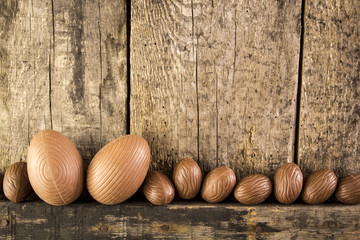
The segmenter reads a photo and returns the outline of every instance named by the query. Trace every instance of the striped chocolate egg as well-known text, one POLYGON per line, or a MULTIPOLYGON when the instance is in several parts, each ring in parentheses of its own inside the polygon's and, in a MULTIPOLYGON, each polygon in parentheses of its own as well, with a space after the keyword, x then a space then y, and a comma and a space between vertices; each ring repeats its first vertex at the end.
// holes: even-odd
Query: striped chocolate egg
POLYGON ((84 168, 82 159, 80 153, 69 139, 59 132, 52 130, 45 130, 35 135, 30 144, 27 157, 27 164, 28 176, 32 187, 36 194, 44 201, 52 205, 66 205, 76 200, 82 192, 84 184, 84 168))
POLYGON ((144 138, 134 135, 125 135, 105 145, 95 156, 90 163, 87 173, 87 187, 92 197, 99 202, 104 204, 111 205, 121 203, 129 198, 138 190, 145 178, 150 165, 150 149, 148 144, 144 138))
POLYGON ((178 163, 175 168, 173 174, 173 179, 178 195, 183 199, 192 199, 197 195, 199 191, 201 186, 202 176, 201 170, 199 166, 193 159, 189 158, 185 158, 178 163))
POLYGON ((227 198, 233 190, 236 183, 236 177, 232 169, 224 166, 216 168, 207 174, 204 180, 202 189, 201 194, 203 199, 208 202, 213 203, 221 202, 227 198))
POLYGON ((310 174, 305 180, 303 189, 302 196, 303 201, 309 204, 319 204, 324 202, 332 196, 336 188, 337 184, 337 178, 335 174, 332 170, 328 169, 321 169, 310 174))
POLYGON ((274 194, 276 198, 280 203, 284 204, 288 204, 292 203, 297 199, 301 192, 303 184, 303 176, 301 171, 299 167, 294 163, 288 163, 281 166, 276 172, 274 178, 274 194))
POLYGON ((268 198, 272 191, 272 185, 271 180, 267 177, 263 175, 259 174, 254 174, 252 175, 246 176, 245 178, 241 179, 241 180, 235 188, 234 191, 234 195, 235 197, 240 203, 248 205, 252 205, 259 204, 266 200, 268 198))

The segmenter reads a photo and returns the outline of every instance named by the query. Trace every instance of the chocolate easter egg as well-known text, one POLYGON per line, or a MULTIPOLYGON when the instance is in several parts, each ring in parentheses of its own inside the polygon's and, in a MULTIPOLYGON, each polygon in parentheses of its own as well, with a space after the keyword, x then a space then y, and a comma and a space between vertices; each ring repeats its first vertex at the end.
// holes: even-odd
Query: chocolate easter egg
POLYGON ((174 199, 175 191, 174 187, 169 177, 163 173, 158 171, 154 171, 149 173, 145 180, 143 187, 143 192, 145 196, 149 201, 155 205, 164 205, 168 204, 174 199))
POLYGON ((332 170, 328 169, 321 169, 310 174, 305 180, 303 189, 302 196, 303 201, 309 204, 319 204, 324 202, 332 196, 336 188, 337 184, 337 178, 335 174, 332 170))
POLYGON ((150 163, 150 149, 146 140, 140 136, 132 135, 125 135, 105 145, 95 156, 90 163, 87 173, 87 185, 89 192, 94 199, 103 204, 111 205, 120 203, 131 197, 139 188, 145 179, 150 163))
POLYGON ((337 188, 335 194, 336 198, 341 202, 345 204, 359 204, 360 202, 360 174, 355 174, 357 175, 350 175, 340 180, 337 188))
POLYGON ((201 185, 202 175, 201 170, 197 163, 193 159, 189 158, 185 158, 178 163, 175 168, 173 174, 173 179, 178 195, 183 199, 191 199, 195 197, 198 193, 200 189, 201 185))
POLYGON ((237 186, 235 187, 234 191, 234 195, 235 197, 240 203, 248 205, 252 205, 259 204, 266 200, 269 196, 271 193, 272 189, 272 185, 271 180, 267 177, 263 175, 259 174, 255 174, 247 176, 245 178, 241 179, 237 186))
POLYGON ((84 185, 84 165, 80 153, 69 139, 59 132, 52 130, 45 130, 35 135, 31 142, 28 150, 27 163, 28 176, 33 189, 38 196, 44 201, 52 205, 66 205, 76 200, 82 192, 84 185))
POLYGON ((204 180, 201 194, 203 199, 208 202, 214 203, 222 201, 227 198, 232 191, 236 183, 236 177, 232 169, 224 166, 216 168, 207 174, 204 180))
POLYGON ((301 171, 299 167, 294 163, 288 163, 281 166, 276 172, 274 178, 274 194, 276 198, 280 203, 287 204, 293 203, 297 199, 301 192, 303 184, 303 176, 301 171))
POLYGON ((6 170, 4 177, 3 188, 3 190, 5 195, 10 201, 15 202, 19 202, 23 201, 28 197, 32 190, 32 188, 29 181, 27 170, 27 166, 26 162, 17 162, 13 164, 6 170))

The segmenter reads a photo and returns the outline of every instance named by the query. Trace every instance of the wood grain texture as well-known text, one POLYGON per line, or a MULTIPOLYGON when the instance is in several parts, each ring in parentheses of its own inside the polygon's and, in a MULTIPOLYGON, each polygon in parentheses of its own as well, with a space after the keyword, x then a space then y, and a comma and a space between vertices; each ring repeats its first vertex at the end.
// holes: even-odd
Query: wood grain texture
POLYGON ((126 4, 125 0, 109 1, 91 1, 87 0, 71 1, 10 0, 0 2, 0 80, 0 112, 0 156, 2 160, 0 164, 0 171, 4 172, 5 168, 13 162, 25 160, 28 145, 33 136, 40 131, 46 129, 54 129, 63 133, 72 140, 79 149, 87 165, 89 161, 104 144, 127 132, 127 127, 127 62, 126 53, 127 49, 126 26, 126 4))
POLYGON ((193 32, 191 1, 185 3, 166 1, 133 1, 131 5, 131 24, 130 57, 131 67, 130 71, 131 81, 130 114, 131 124, 131 133, 144 136, 149 143, 151 148, 152 158, 151 169, 160 169, 168 173, 172 170, 174 163, 186 157, 198 159, 197 102, 195 38, 193 32))
POLYGON ((303 71, 300 128, 299 165, 305 174, 323 168, 328 168, 334 171, 338 177, 344 177, 349 174, 355 174, 359 173, 360 162, 358 160, 360 153, 359 141, 360 137, 360 87, 359 70, 360 50, 359 34, 360 30, 359 26, 360 18, 359 13, 360 5, 359 1, 352 0, 343 2, 333 1, 306 1, 305 10, 305 23, 303 71))
POLYGON ((282 206, 275 204, 266 204, 250 207, 232 203, 216 204, 190 203, 179 202, 164 206, 154 206, 150 203, 136 202, 122 204, 110 207, 94 203, 76 203, 69 206, 55 207, 39 202, 30 202, 17 204, 1 201, 0 206, 1 220, 8 220, 8 225, 0 227, 0 238, 5 239, 118 239, 151 239, 155 238, 168 239, 358 239, 360 232, 358 225, 359 221, 358 213, 360 209, 360 205, 352 206, 329 204, 318 206, 300 205, 282 206))
POLYGON ((51 128, 49 97, 49 86, 48 82, 49 72, 50 38, 52 30, 51 19, 51 1, 35 1, 25 0, 15 1, 12 0, 8 1, 1 1, 0 6, 0 108, 0 156, 1 160, 0 165, 0 169, 2 172, 12 163, 26 160, 27 147, 31 139, 40 129, 51 128))
POLYGON ((298 57, 300 41, 300 19, 301 1, 263 1, 257 4, 247 1, 239 3, 235 1, 153 1, 148 2, 136 1, 131 5, 131 132, 144 135, 151 145, 154 169, 171 169, 173 162, 189 155, 198 161, 203 171, 207 172, 219 165, 225 165, 233 168, 238 176, 255 172, 272 174, 277 167, 284 163, 293 161, 294 130, 296 105, 298 57))

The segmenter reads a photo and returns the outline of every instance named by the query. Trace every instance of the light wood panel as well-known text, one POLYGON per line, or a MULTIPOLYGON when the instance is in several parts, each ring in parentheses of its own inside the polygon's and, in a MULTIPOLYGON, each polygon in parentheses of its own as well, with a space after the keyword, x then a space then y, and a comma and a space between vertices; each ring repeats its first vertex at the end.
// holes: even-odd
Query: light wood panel
POLYGON ((360 151, 359 141, 360 137, 360 91, 359 68, 360 50, 359 35, 360 20, 359 11, 360 5, 358 1, 306 1, 305 18, 303 77, 301 101, 301 113, 299 163, 303 171, 307 173, 323 168, 331 168, 338 176, 342 177, 352 173, 360 173, 359 169, 360 165, 359 161, 360 151))
POLYGON ((49 74, 50 44, 52 32, 51 15, 51 1, 31 1, 24 0, 20 1, 2 1, 0 4, 0 75, 1 82, 0 87, 0 122, 0 159, 1 157, 0 167, 2 172, 13 162, 26 160, 27 148, 28 144, 32 138, 39 130, 51 127, 49 92, 49 74))
POLYGON ((284 2, 274 1, 263 1, 256 3, 249 1, 238 2, 234 1, 165 1, 145 2, 138 1, 132 4, 131 14, 131 132, 144 135, 151 145, 153 168, 171 170, 171 165, 185 156, 196 158, 205 172, 219 165, 226 165, 233 168, 239 177, 254 172, 271 175, 277 167, 284 163, 293 161, 295 135, 296 103, 300 38, 301 1, 284 2))

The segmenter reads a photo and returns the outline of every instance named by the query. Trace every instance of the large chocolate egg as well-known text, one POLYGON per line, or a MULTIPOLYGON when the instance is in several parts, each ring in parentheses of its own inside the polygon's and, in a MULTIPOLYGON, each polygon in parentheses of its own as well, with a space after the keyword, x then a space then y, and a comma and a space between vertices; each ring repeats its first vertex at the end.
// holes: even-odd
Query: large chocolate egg
POLYGON ((36 194, 44 201, 52 205, 66 205, 76 200, 82 192, 84 185, 84 165, 80 154, 76 148, 70 140, 59 132, 52 130, 45 130, 35 135, 30 144, 27 159, 27 167, 29 180, 36 194))
POLYGON ((87 174, 87 185, 89 192, 94 199, 103 204, 111 205, 121 203, 129 198, 138 190, 145 178, 150 165, 150 149, 148 144, 144 138, 134 135, 125 135, 105 145, 95 156, 90 163, 87 174))

